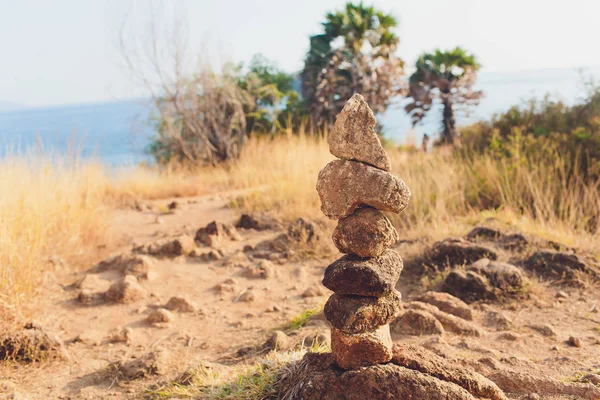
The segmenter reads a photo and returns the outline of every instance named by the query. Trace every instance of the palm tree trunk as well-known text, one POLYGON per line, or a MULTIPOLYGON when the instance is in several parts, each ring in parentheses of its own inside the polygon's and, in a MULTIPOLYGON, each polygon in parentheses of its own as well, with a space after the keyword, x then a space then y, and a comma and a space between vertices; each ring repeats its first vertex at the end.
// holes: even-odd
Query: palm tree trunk
POLYGON ((442 102, 443 104, 443 135, 442 142, 446 144, 454 145, 457 141, 457 134, 455 125, 455 121, 452 102, 449 97, 445 97, 442 102))

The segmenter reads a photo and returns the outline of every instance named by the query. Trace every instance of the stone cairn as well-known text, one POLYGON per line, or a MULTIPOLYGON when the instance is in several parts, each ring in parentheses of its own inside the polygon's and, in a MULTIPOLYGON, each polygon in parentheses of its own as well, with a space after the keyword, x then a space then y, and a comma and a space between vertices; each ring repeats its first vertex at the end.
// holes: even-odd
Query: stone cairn
POLYGON ((400 213, 408 204, 410 191, 402 180, 390 174, 391 164, 375 131, 376 121, 374 114, 361 94, 356 94, 347 102, 338 117, 328 139, 331 153, 339 159, 332 161, 321 170, 318 177, 317 189, 321 202, 321 210, 328 218, 339 220, 333 234, 334 245, 345 255, 326 268, 323 284, 334 292, 325 305, 325 315, 332 325, 331 340, 332 354, 337 365, 345 370, 389 362, 392 358, 392 344, 389 325, 399 314, 401 307, 401 294, 394 289, 403 267, 402 259, 391 247, 399 238, 397 232, 388 219, 381 211, 400 213))

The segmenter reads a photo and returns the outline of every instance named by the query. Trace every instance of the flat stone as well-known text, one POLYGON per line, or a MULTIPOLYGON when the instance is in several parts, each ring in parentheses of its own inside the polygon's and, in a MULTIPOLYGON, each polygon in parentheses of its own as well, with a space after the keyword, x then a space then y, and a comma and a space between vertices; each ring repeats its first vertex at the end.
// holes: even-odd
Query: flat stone
POLYGON ((398 253, 393 250, 389 249, 378 257, 367 259, 349 255, 343 256, 327 267, 323 281, 323 285, 337 294, 357 295, 364 296, 379 297, 393 290, 398 280, 403 267, 402 259, 398 253))
POLYGON ((372 332, 356 334, 348 334, 336 328, 332 328, 331 333, 331 346, 333 356, 338 366, 345 370, 361 367, 385 363, 392 359, 392 344, 389 325, 384 325, 372 332))
POLYGON ((343 109, 338 115, 332 131, 328 134, 328 141, 331 153, 338 158, 363 162, 371 165, 377 168, 387 171, 391 171, 391 164, 390 160, 382 146, 379 137, 375 131, 375 127, 377 122, 375 116, 362 95, 355 93, 346 103, 343 109))
POLYGON ((437 307, 442 311, 459 317, 469 321, 473 320, 473 312, 470 306, 458 298, 447 293, 430 291, 414 299, 418 301, 431 304, 437 307))
POLYGON ((398 233, 389 220, 384 214, 373 208, 358 208, 350 215, 340 220, 332 235, 333 241, 340 252, 347 254, 352 254, 362 257, 376 257, 380 255, 388 248, 395 244, 399 239, 398 233))
POLYGON ((329 219, 339 219, 349 216, 358 206, 370 206, 379 210, 399 213, 407 207, 411 192, 402 180, 389 173, 362 163, 353 161, 335 160, 326 165, 319 174, 316 188, 321 201, 321 210, 329 219))
POLYGON ((324 308, 325 315, 331 324, 336 328, 346 333, 353 334, 371 331, 394 320, 399 314, 401 310, 401 293, 395 290, 381 297, 368 297, 352 295, 343 295, 335 294, 330 297, 324 308))

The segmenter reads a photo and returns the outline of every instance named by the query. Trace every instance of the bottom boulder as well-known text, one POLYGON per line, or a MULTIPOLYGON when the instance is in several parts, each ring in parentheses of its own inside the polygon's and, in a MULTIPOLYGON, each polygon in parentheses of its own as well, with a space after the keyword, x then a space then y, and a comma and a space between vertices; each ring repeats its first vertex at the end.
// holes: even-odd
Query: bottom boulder
POLYGON ((307 353, 302 360, 288 366, 280 375, 278 384, 279 398, 288 400, 292 399, 315 400, 319 399, 352 400, 362 400, 366 399, 379 400, 405 399, 420 400, 458 400, 481 399, 504 400, 506 396, 494 383, 477 373, 453 363, 417 346, 394 345, 394 357, 390 363, 366 367, 345 371, 337 367, 331 353, 307 353))

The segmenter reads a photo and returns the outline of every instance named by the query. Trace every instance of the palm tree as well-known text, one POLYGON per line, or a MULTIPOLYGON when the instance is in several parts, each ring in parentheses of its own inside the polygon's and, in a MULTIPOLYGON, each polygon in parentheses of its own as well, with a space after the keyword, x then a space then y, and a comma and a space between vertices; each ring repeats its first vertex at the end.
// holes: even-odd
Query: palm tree
POLYGON ((470 106, 477 105, 484 92, 472 90, 475 82, 480 65, 475 56, 459 47, 454 49, 447 51, 436 50, 432 53, 425 53, 419 57, 416 63, 416 70, 409 79, 409 91, 408 96, 413 101, 405 107, 406 112, 412 117, 413 126, 420 122, 433 105, 435 100, 439 100, 443 106, 443 114, 442 118, 443 132, 439 143, 452 145, 459 143, 459 138, 455 123, 454 109, 455 105, 466 109, 470 106))
POLYGON ((343 107, 344 103, 355 93, 361 93, 376 112, 384 112, 393 97, 402 92, 404 85, 401 79, 403 75, 403 62, 395 54, 399 39, 392 30, 399 24, 395 18, 361 2, 357 4, 348 2, 343 10, 327 14, 323 26, 323 33, 310 37, 310 48, 305 59, 305 65, 301 75, 303 96, 307 102, 313 123, 319 126, 331 123, 343 107))

